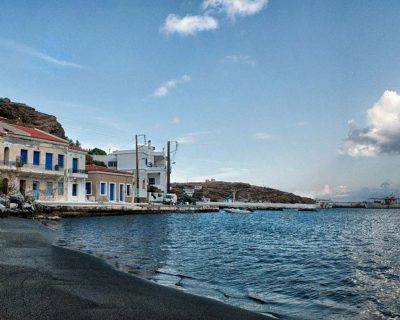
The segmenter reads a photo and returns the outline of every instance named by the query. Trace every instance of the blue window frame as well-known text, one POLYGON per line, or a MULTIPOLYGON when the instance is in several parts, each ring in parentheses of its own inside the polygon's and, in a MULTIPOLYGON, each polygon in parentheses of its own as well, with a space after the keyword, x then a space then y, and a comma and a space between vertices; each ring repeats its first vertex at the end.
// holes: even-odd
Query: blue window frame
POLYGON ((28 150, 22 149, 21 148, 20 155, 20 160, 22 164, 27 164, 28 162, 28 150))
POLYGON ((45 169, 48 170, 52 170, 53 168, 53 154, 51 153, 46 153, 45 162, 45 169))
POLYGON ((78 192, 78 184, 73 184, 72 187, 72 196, 77 196, 78 192))
POLYGON ((86 195, 92 195, 92 182, 86 182, 86 195))
POLYGON ((33 156, 33 165, 40 165, 40 152, 38 151, 34 151, 33 156))
POLYGON ((78 158, 73 158, 72 165, 73 172, 76 173, 78 170, 78 165, 79 161, 78 163, 78 158))
POLYGON ((58 163, 57 163, 59 168, 64 168, 64 155, 60 154, 58 156, 58 163))
POLYGON ((105 195, 107 194, 106 185, 106 183, 105 182, 101 182, 100 185, 100 195, 104 196, 105 195))
POLYGON ((115 185, 114 183, 110 183, 109 188, 110 188, 110 192, 109 201, 114 201, 116 200, 115 195, 115 185))

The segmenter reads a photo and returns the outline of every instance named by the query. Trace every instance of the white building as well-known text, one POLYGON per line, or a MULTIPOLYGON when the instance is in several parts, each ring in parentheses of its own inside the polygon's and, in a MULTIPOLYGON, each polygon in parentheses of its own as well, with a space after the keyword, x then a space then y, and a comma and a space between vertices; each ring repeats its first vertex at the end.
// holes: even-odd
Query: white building
MULTIPOLYGON (((139 182, 140 186, 139 191, 139 197, 148 199, 150 201, 159 201, 163 194, 167 193, 167 158, 163 151, 155 151, 155 147, 151 146, 151 140, 147 144, 139 147, 138 157, 139 161, 139 182), (149 186, 154 187, 151 189, 159 191, 148 193, 147 191, 149 186)), ((97 155, 93 156, 93 160, 104 162, 107 166, 107 167, 136 174, 136 150, 122 150, 120 151, 115 151, 108 155, 102 156, 97 155)), ((136 186, 134 186, 134 194, 136 191, 136 186)))
POLYGON ((69 146, 67 153, 67 168, 66 172, 67 194, 67 201, 72 202, 86 202, 86 180, 88 177, 87 171, 85 169, 86 151, 79 148, 69 146))

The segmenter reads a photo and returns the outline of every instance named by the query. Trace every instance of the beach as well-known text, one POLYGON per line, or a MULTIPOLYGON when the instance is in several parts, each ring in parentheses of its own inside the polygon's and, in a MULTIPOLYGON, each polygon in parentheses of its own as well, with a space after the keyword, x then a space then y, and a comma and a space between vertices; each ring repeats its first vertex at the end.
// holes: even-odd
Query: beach
POLYGON ((224 304, 214 300, 185 293, 172 288, 164 287, 116 270, 103 261, 90 255, 52 245, 52 231, 35 221, 15 218, 8 218, 0 220, 0 319, 7 319, 268 319, 268 317, 224 304))

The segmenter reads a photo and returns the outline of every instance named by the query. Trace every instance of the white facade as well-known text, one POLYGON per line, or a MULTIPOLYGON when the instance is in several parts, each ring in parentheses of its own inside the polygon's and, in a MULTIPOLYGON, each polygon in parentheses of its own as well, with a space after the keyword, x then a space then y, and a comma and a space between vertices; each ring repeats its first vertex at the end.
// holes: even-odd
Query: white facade
MULTIPOLYGON (((154 197, 148 197, 147 190, 150 185, 157 189, 163 194, 167 192, 167 161, 165 153, 155 151, 155 147, 153 147, 150 140, 147 145, 141 146, 138 153, 139 165, 139 197, 143 198, 147 198, 151 201, 155 199, 154 197)), ((123 150, 121 151, 117 151, 105 156, 93 156, 93 160, 104 162, 108 167, 123 171, 134 173, 136 172, 136 150, 123 150)), ((136 186, 133 186, 133 193, 136 194, 136 186)))
POLYGON ((66 173, 67 195, 67 202, 86 202, 86 180, 88 176, 85 169, 86 155, 85 151, 76 150, 72 149, 68 149, 67 153, 66 166, 66 173))

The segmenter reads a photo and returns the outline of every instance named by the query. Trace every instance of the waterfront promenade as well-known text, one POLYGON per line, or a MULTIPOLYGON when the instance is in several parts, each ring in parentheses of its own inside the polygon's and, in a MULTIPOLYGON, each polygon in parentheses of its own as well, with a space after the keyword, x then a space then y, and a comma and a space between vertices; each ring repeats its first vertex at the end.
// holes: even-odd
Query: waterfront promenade
POLYGON ((268 319, 268 317, 226 305, 216 301, 192 295, 167 287, 162 287, 145 280, 114 270, 103 261, 95 257, 51 245, 52 232, 36 221, 14 218, 0 219, 0 319, 161 319, 268 319))

